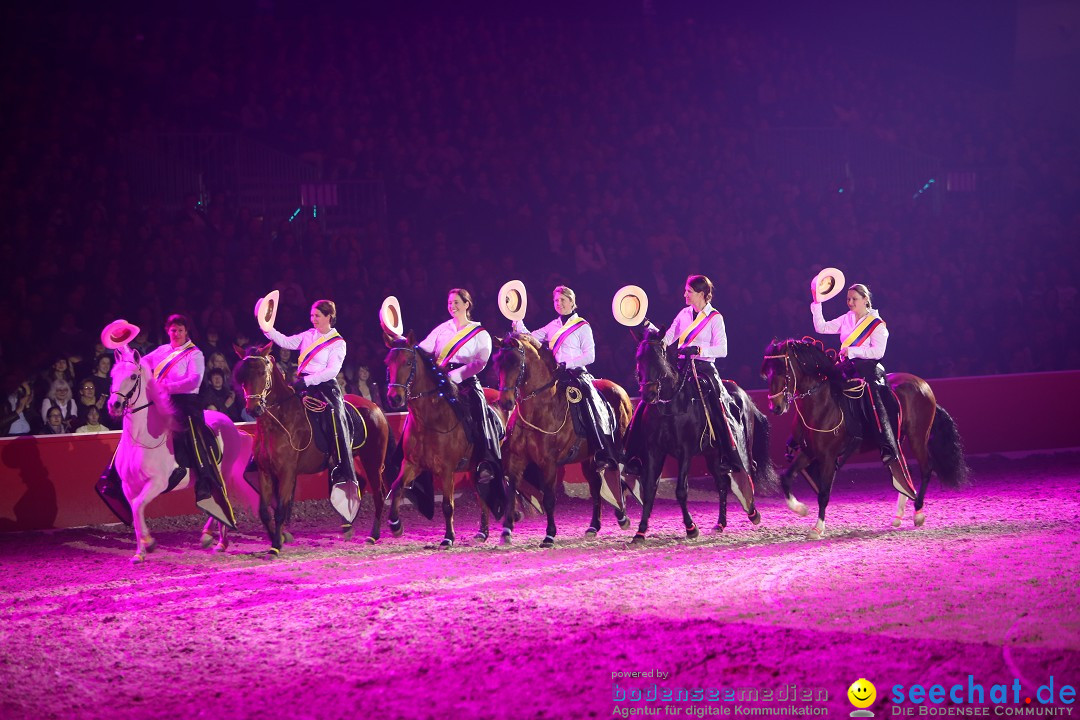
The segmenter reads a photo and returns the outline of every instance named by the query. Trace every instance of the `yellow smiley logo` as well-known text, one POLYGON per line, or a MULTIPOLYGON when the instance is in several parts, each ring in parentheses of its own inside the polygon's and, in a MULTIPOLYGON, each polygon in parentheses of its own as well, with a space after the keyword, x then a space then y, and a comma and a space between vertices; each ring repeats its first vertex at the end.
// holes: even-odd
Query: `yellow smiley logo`
POLYGON ((860 678, 849 687, 847 694, 849 700, 854 707, 864 709, 872 705, 876 698, 876 688, 872 683, 864 678, 860 678))

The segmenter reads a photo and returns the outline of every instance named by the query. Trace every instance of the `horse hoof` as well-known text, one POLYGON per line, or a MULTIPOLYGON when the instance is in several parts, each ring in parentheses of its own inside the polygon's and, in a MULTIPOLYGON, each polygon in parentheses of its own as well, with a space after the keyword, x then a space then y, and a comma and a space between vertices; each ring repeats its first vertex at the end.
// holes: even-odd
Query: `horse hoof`
POLYGON ((632 545, 644 545, 646 538, 645 533, 639 531, 632 539, 631 542, 632 545))
POLYGON ((373 545, 377 544, 377 538, 376 538, 372 536, 368 536, 365 540, 365 543, 369 545, 373 545))
POLYGON ((686 529, 686 535, 687 539, 696 539, 700 536, 700 532, 696 525, 692 525, 691 527, 686 529))
POLYGON ((403 534, 403 524, 400 520, 396 522, 392 521, 388 521, 388 525, 391 531, 393 537, 401 537, 403 534))
POLYGON ((214 546, 213 551, 215 553, 222 553, 226 551, 228 547, 228 542, 219 542, 214 546))
POLYGON ((152 539, 149 543, 144 546, 146 553, 150 553, 154 551, 157 547, 157 543, 156 539, 152 539))
POLYGON ((750 522, 754 525, 760 525, 762 520, 760 512, 761 511, 755 510, 754 514, 749 517, 750 522))
POLYGON ((200 544, 203 549, 208 549, 213 543, 213 536, 209 533, 203 533, 200 540, 200 544))
POLYGON ((500 536, 500 545, 508 546, 512 544, 512 531, 508 529, 504 529, 500 536))
POLYGON ((794 502, 788 502, 788 507, 796 514, 801 517, 806 517, 808 514, 808 508, 805 504, 801 502, 796 501, 794 502))
POLYGON ((541 543, 540 546, 542 548, 550 548, 554 547, 555 542, 555 538, 553 536, 547 535, 541 543))
POLYGON ((344 540, 351 540, 354 536, 354 527, 351 525, 343 525, 342 527, 343 535, 344 540))
POLYGON ((631 522, 628 516, 624 515, 621 519, 618 519, 618 523, 621 530, 626 530, 631 526, 631 522))
POLYGON ((283 542, 286 544, 292 544, 296 541, 292 533, 284 530, 283 537, 283 542))
POLYGON ((595 540, 597 537, 599 530, 600 529, 595 527, 591 526, 585 531, 585 538, 589 540, 595 540))
POLYGON ((523 517, 523 513, 519 510, 515 510, 514 513, 514 517, 515 523, 521 521, 523 517))
POLYGON ((489 536, 487 532, 479 531, 474 535, 474 540, 481 543, 486 542, 489 536))
POLYGON ((278 558, 280 555, 280 549, 272 547, 266 551, 265 559, 272 560, 278 558))
POLYGON ((926 518, 926 513, 923 511, 917 511, 914 517, 914 524, 916 527, 920 527, 924 525, 926 518))
POLYGON ((901 526, 901 522, 902 518, 901 516, 895 516, 892 521, 891 523, 893 528, 898 528, 901 526))
POLYGON ((454 546, 454 540, 449 538, 445 538, 440 542, 439 549, 448 549, 454 546))
POLYGON ((824 536, 824 530, 819 529, 815 526, 810 530, 808 534, 808 538, 812 540, 822 540, 824 536))
POLYGON ((141 553, 137 553, 132 556, 130 560, 132 564, 140 564, 144 562, 146 557, 141 553))
POLYGON ((714 527, 714 531, 720 533, 722 533, 725 527, 724 525, 717 523, 714 527))

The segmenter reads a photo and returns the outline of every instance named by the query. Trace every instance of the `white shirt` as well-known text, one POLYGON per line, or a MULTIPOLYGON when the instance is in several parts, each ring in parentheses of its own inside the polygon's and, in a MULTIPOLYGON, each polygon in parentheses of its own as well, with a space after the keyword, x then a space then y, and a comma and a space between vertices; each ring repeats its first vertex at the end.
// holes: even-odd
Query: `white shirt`
MULTIPOLYGON (((843 315, 830 321, 825 321, 822 312, 821 303, 811 303, 811 308, 815 331, 820 334, 838 334, 843 342, 859 323, 854 311, 849 311, 843 315)), ((882 322, 859 347, 849 345, 847 349, 847 356, 851 358, 859 358, 880 360, 885 352, 889 334, 886 325, 882 322)), ((868 308, 868 314, 876 318, 881 319, 876 310, 868 308)))
MULTIPOLYGON (((593 333, 590 325, 586 323, 574 331, 561 343, 555 356, 558 363, 565 363, 567 368, 581 368, 595 361, 595 345, 593 333)), ((537 331, 530 332, 522 321, 514 321, 513 326, 515 331, 529 334, 541 343, 550 344, 550 340, 563 326, 562 318, 558 317, 537 331)))
MULTIPOLYGON (((698 354, 693 357, 696 359, 710 359, 726 357, 728 352, 725 324, 722 315, 716 314, 706 325, 696 337, 686 344, 700 348, 698 354)), ((683 333, 694 321, 700 313, 691 306, 687 306, 679 312, 665 334, 664 343, 669 346, 679 338, 683 333)), ((708 302, 702 309, 702 313, 709 314, 715 310, 708 302)))
MULTIPOLYGON (((192 394, 198 392, 203 378, 205 367, 205 361, 202 351, 196 347, 173 365, 165 376, 157 379, 158 385, 171 395, 176 394, 192 394)), ((145 359, 152 371, 168 356, 175 350, 169 343, 165 343, 146 355, 145 359)))
MULTIPOLYGON (((26 408, 18 414, 8 430, 8 435, 17 435, 28 434, 30 431, 30 425, 26 416, 26 408)), ((14 394, 8 395, 8 402, 12 411, 15 411, 18 405, 18 397, 14 394)))
MULTIPOLYGON (((304 368, 302 375, 305 385, 310 386, 335 380, 343 365, 346 355, 346 342, 342 339, 316 351, 304 368)), ((292 350, 298 350, 301 355, 307 348, 319 342, 325 336, 313 327, 293 336, 286 336, 272 328, 263 331, 265 336, 280 347, 292 350)))
MULTIPOLYGON (((452 356, 446 362, 459 363, 463 366, 447 372, 449 379, 457 384, 480 373, 486 366, 492 351, 492 342, 489 332, 483 330, 467 342, 452 356)), ((438 357, 445 345, 458 334, 459 330, 452 318, 435 327, 418 346, 424 350, 438 357)))

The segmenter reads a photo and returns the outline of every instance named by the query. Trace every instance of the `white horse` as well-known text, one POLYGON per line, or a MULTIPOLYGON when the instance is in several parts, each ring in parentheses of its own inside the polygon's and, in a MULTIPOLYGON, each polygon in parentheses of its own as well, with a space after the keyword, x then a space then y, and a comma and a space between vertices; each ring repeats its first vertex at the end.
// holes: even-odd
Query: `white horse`
MULTIPOLYGON (((139 563, 157 546, 145 522, 144 511, 148 503, 167 489, 170 476, 179 467, 175 455, 175 442, 182 428, 173 417, 174 406, 167 392, 159 387, 151 369, 137 351, 124 346, 115 351, 116 361, 111 372, 111 391, 108 407, 112 417, 123 417, 122 433, 114 460, 116 469, 121 479, 124 494, 131 506, 137 546, 132 562, 139 563)), ((221 413, 209 411, 205 414, 207 424, 216 437, 222 454, 221 471, 229 487, 237 487, 251 453, 253 438, 237 429, 231 420, 221 413)), ((219 541, 214 550, 222 553, 228 546, 227 527, 219 522, 219 541)), ((214 541, 209 529, 217 520, 209 518, 203 530, 201 541, 205 549, 214 541)), ((193 482, 190 469, 174 489, 186 489, 193 482)))

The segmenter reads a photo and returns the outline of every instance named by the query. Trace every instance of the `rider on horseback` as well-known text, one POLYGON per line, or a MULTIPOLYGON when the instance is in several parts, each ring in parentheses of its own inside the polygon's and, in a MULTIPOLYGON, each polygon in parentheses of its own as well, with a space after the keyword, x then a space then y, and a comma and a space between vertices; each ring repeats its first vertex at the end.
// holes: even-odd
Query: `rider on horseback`
MULTIPOLYGON (((170 340, 144 357, 160 387, 170 395, 183 429, 176 436, 176 460, 179 466, 189 468, 195 480, 196 505, 217 520, 235 529, 235 516, 227 495, 219 464, 219 453, 216 442, 206 425, 198 393, 205 369, 203 354, 190 339, 191 321, 185 315, 173 314, 168 317, 165 328, 170 340)), ((113 463, 101 476, 96 489, 108 506, 125 521, 129 521, 130 512, 125 499, 123 503, 118 502, 123 497, 120 478, 113 463)))
MULTIPOLYGON (((706 443, 720 448, 724 459, 732 471, 741 472, 750 470, 742 449, 745 444, 741 441, 739 429, 731 416, 739 411, 719 376, 714 360, 727 357, 727 340, 723 316, 712 307, 713 284, 707 276, 696 274, 687 277, 683 296, 687 306, 679 312, 665 333, 664 342, 667 346, 676 345, 679 355, 690 362, 689 370, 697 381, 702 379, 706 381, 702 390, 707 423, 706 443)), ((628 464, 627 474, 640 474, 640 460, 636 458, 628 464)))
POLYGON ((356 514, 350 510, 349 500, 359 489, 352 458, 352 434, 345 413, 344 400, 336 380, 346 357, 346 343, 334 326, 336 322, 336 304, 326 299, 316 301, 311 307, 310 316, 312 328, 296 335, 286 336, 271 326, 261 326, 266 337, 280 347, 299 351, 297 373, 292 387, 301 397, 315 400, 318 405, 325 403, 324 426, 330 447, 330 502, 342 516, 350 520, 356 514), (349 492, 349 483, 355 488, 349 492))
POLYGON ((568 396, 577 395, 578 401, 571 400, 576 408, 580 410, 579 416, 590 443, 594 450, 598 470, 614 465, 618 455, 614 439, 615 421, 613 410, 595 388, 587 366, 595 360, 595 345, 591 325, 576 313, 577 306, 575 292, 568 287, 560 285, 553 290, 553 304, 558 317, 540 329, 530 333, 521 319, 513 321, 513 329, 517 332, 530 334, 540 342, 547 342, 560 366, 556 378, 566 387, 575 389, 577 393, 569 392, 568 396))
MULTIPOLYGON (((849 311, 844 315, 826 322, 822 313, 822 304, 815 293, 811 308, 815 331, 822 334, 838 334, 842 339, 839 355, 841 369, 847 379, 862 378, 867 389, 866 418, 860 417, 861 413, 852 413, 853 417, 847 417, 852 447, 857 448, 866 432, 876 434, 883 464, 887 466, 901 458, 896 439, 896 425, 899 413, 899 404, 895 395, 887 384, 884 370, 880 361, 885 352, 889 334, 887 327, 873 307, 871 293, 864 284, 853 284, 848 288, 846 296, 849 311)), ((817 278, 811 288, 817 289, 817 278)))

